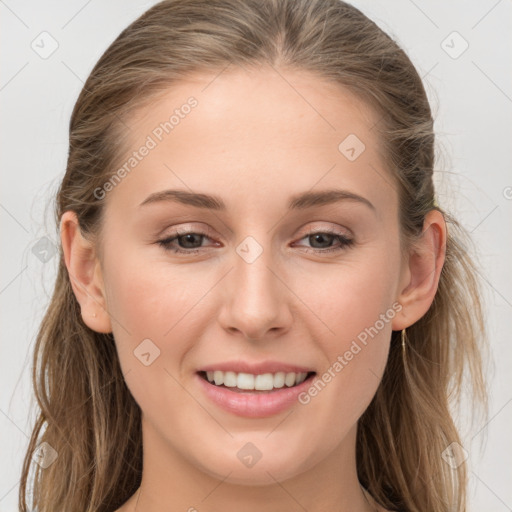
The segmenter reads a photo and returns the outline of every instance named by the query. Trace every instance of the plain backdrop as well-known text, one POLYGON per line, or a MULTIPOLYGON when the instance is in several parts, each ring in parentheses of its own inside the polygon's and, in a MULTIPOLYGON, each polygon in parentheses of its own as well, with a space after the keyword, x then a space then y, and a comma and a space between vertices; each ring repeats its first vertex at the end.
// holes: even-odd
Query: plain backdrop
MULTIPOLYGON (((512 5, 510 0, 449 1, 393 0, 374 2, 360 0, 352 2, 395 38, 408 53, 424 79, 435 114, 439 148, 436 177, 441 205, 457 216, 471 233, 479 252, 480 272, 484 289, 491 355, 487 371, 491 394, 489 419, 470 422, 469 411, 461 421, 470 467, 470 511, 503 512, 512 510, 511 436, 512 414, 512 331, 509 319, 512 313, 512 214, 512 67, 512 5)), ((1 245, 0 304, 1 322, 0 385, 0 512, 17 511, 17 495, 22 459, 35 416, 31 405, 31 358, 36 332, 52 291, 57 262, 54 252, 58 237, 53 221, 52 198, 64 173, 68 147, 68 127, 71 111, 81 88, 96 61, 120 31, 154 3, 137 0, 88 0, 52 1, 0 0, 1 48, 0 101, 1 172, 0 205, 1 245)))

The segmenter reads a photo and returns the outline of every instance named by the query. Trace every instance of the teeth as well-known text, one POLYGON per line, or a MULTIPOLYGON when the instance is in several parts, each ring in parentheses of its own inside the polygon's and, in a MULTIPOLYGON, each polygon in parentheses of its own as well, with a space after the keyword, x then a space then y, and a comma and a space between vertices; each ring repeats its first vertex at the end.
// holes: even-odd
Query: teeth
POLYGON ((267 374, 258 375, 255 377, 254 384, 254 389, 259 390, 269 390, 273 389, 274 385, 274 378, 272 374, 271 373, 267 373, 267 374))
POLYGON ((307 378, 307 373, 281 372, 273 373, 268 373, 256 375, 245 373, 238 373, 230 371, 223 372, 223 371, 216 370, 206 372, 207 379, 209 382, 219 386, 222 384, 227 387, 236 387, 242 390, 251 390, 266 391, 281 388, 285 386, 290 387, 301 383, 307 378))
POLYGON ((296 377, 295 373, 287 373, 285 377, 285 385, 289 387, 293 386, 296 380, 296 377))
POLYGON ((251 390, 255 389, 255 376, 251 374, 242 373, 238 373, 237 378, 237 388, 247 390, 251 390))
POLYGON ((224 372, 220 371, 213 371, 214 375, 213 378, 216 385, 222 385, 224 381, 224 372))
POLYGON ((273 382, 273 386, 276 388, 281 388, 284 386, 285 382, 285 373, 283 372, 279 372, 275 374, 274 373, 273 382))
POLYGON ((233 372, 225 372, 224 375, 223 384, 227 387, 236 387, 237 385, 237 375, 233 372))

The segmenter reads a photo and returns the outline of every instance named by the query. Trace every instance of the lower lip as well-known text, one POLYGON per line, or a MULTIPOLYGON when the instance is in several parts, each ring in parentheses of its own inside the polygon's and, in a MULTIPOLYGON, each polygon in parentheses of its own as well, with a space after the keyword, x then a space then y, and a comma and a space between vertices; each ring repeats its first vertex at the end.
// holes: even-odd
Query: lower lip
POLYGON ((289 388, 285 387, 264 393, 238 392, 225 387, 220 387, 210 383, 198 374, 196 374, 199 384, 209 399, 221 408, 236 415, 251 418, 262 418, 271 416, 279 413, 287 409, 298 402, 298 395, 306 390, 311 384, 314 374, 310 375, 307 379, 298 385, 289 388))

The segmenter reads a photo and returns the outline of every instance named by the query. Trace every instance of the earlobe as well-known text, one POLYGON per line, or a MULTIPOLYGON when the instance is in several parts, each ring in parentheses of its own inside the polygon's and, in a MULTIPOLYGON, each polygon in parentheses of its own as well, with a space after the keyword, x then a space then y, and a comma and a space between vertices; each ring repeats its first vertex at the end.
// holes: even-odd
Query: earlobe
POLYGON ((74 294, 81 307, 82 318, 85 324, 94 331, 105 333, 112 333, 110 318, 107 310, 104 290, 104 286, 100 263, 96 255, 94 244, 83 236, 80 229, 76 213, 72 211, 67 211, 61 216, 60 230, 61 241, 64 255, 64 259, 74 294))
POLYGON ((397 299, 402 306, 402 310, 393 320, 393 330, 401 330, 408 327, 424 316, 430 307, 436 294, 445 257, 447 232, 444 217, 439 210, 431 210, 425 217, 422 234, 410 251, 408 261, 404 263, 407 267, 405 269, 405 284, 402 288, 397 299))

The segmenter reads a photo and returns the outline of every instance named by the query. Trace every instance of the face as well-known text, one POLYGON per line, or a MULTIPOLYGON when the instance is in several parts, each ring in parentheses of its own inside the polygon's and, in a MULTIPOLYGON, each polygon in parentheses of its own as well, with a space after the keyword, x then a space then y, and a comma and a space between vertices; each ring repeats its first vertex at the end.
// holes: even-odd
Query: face
POLYGON ((393 320, 404 275, 400 249, 397 191, 383 164, 374 127, 378 116, 347 91, 304 72, 281 72, 264 69, 197 75, 170 88, 161 98, 134 114, 129 123, 130 150, 120 162, 119 180, 106 185, 98 194, 105 203, 101 269, 111 326, 127 385, 142 410, 145 449, 208 474, 235 483, 258 485, 295 476, 330 458, 353 452, 356 424, 376 392, 386 363, 393 320))

